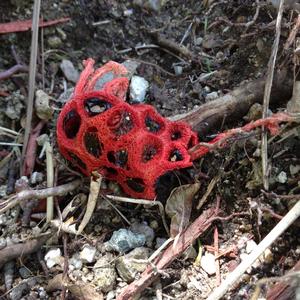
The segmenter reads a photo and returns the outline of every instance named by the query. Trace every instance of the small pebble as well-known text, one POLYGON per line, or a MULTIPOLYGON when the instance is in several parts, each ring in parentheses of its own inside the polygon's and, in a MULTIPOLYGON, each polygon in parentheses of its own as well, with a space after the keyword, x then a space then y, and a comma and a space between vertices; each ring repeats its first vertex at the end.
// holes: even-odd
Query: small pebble
POLYGON ((81 258, 80 260, 80 256, 79 253, 75 253, 70 259, 69 262, 70 266, 71 266, 75 267, 73 268, 79 270, 81 269, 83 264, 81 258))
POLYGON ((0 226, 3 225, 1 226, 6 225, 7 221, 8 220, 6 215, 5 214, 1 214, 0 217, 0 226))
POLYGON ((52 36, 48 38, 47 42, 50 47, 56 49, 54 48, 58 48, 62 46, 62 42, 61 38, 60 38, 57 36, 52 36))
POLYGON ((214 100, 217 98, 218 98, 218 93, 216 92, 212 92, 208 94, 207 94, 205 98, 205 100, 209 101, 214 100))
POLYGON ((137 76, 133 76, 131 80, 130 87, 130 102, 133 103, 139 103, 144 102, 147 89, 149 88, 149 83, 143 77, 137 76))
POLYGON ((108 253, 103 256, 97 260, 96 264, 94 266, 94 280, 98 288, 104 292, 108 292, 112 290, 114 287, 116 283, 116 278, 117 276, 115 268, 114 257, 111 253, 108 253))
POLYGON ((42 90, 37 90, 35 94, 35 111, 38 117, 43 120, 48 120, 52 117, 53 113, 53 109, 50 105, 50 96, 47 94, 42 90))
POLYGON ((145 236, 146 240, 146 245, 149 247, 151 247, 155 236, 154 231, 146 222, 140 223, 135 222, 135 223, 132 224, 129 229, 133 232, 136 233, 142 234, 145 236))
POLYGON ((289 167, 291 175, 293 176, 297 174, 300 170, 300 165, 290 165, 289 167))
POLYGON ((200 46, 202 44, 203 40, 203 38, 201 37, 199 37, 194 40, 196 41, 194 41, 196 46, 200 46))
POLYGON ((5 248, 7 244, 6 239, 2 237, 0 239, 0 250, 5 248))
POLYGON ((128 283, 134 280, 137 274, 144 271, 148 263, 147 264, 147 259, 148 259, 150 255, 150 251, 148 248, 142 247, 138 247, 127 254, 123 256, 118 258, 116 262, 116 267, 120 277, 128 283))
POLYGON ((80 253, 80 258, 83 262, 90 263, 94 262, 95 260, 96 252, 96 248, 87 244, 85 246, 84 244, 82 251, 80 253))
POLYGON ((61 255, 61 250, 59 248, 56 248, 49 250, 46 254, 44 258, 44 259, 48 268, 51 268, 56 265, 61 263, 63 258, 61 255))
POLYGON ((31 272, 26 268, 25 267, 21 267, 19 270, 19 272, 20 276, 24 279, 29 278, 31 276, 31 272))
POLYGON ((121 229, 119 230, 114 232, 111 238, 108 242, 105 243, 106 247, 110 248, 120 253, 125 253, 134 248, 143 246, 146 242, 146 238, 144 234, 133 233, 132 231, 125 229, 121 229))
POLYGON ((209 275, 212 275, 216 273, 216 269, 215 258, 213 254, 207 252, 202 256, 201 261, 201 266, 204 271, 209 275))
POLYGON ((277 182, 282 183, 282 184, 287 182, 287 176, 286 172, 283 171, 281 172, 277 175, 276 180, 277 182))
POLYGON ((183 67, 179 65, 174 65, 176 66, 173 66, 175 74, 176 76, 177 74, 177 76, 182 74, 183 70, 183 67))
POLYGON ((250 240, 246 242, 246 253, 249 254, 254 250, 257 246, 256 242, 254 240, 250 240))
POLYGON ((61 69, 66 79, 71 82, 76 83, 79 77, 79 73, 75 68, 73 64, 70 60, 63 59, 60 65, 60 69, 61 69))
POLYGON ((113 300, 114 299, 116 295, 115 296, 115 291, 111 291, 109 292, 108 292, 106 296, 106 300, 113 300))
POLYGON ((42 182, 44 178, 44 174, 40 172, 35 172, 37 171, 33 172, 30 178, 30 183, 33 184, 41 183, 42 182))

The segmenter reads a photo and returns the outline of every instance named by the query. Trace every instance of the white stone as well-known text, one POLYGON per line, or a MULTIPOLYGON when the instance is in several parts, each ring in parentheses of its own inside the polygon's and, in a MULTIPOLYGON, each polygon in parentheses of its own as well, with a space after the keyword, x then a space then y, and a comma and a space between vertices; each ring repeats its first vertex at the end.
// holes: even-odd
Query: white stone
POLYGON ((59 248, 55 248, 48 251, 45 256, 44 259, 48 268, 52 268, 52 267, 61 263, 62 256, 61 255, 61 250, 59 248))
POLYGON ((131 80, 130 87, 130 98, 131 102, 143 102, 145 98, 146 92, 149 87, 149 83, 143 77, 137 76, 133 76, 131 80))
POLYGON ((210 101, 215 99, 218 98, 218 93, 216 92, 212 92, 208 94, 207 94, 205 98, 207 101, 210 101))
POLYGON ((209 275, 212 275, 216 273, 216 269, 215 258, 213 254, 207 252, 202 256, 201 261, 201 266, 204 271, 209 275))
POLYGON ((276 180, 277 182, 282 183, 282 184, 287 182, 287 176, 286 172, 283 171, 281 172, 277 175, 276 180))
POLYGON ((95 261, 96 252, 96 248, 89 245, 84 245, 82 251, 80 253, 80 259, 84 262, 91 263, 95 261))
POLYGON ((79 270, 81 269, 83 264, 82 261, 79 256, 79 253, 75 253, 69 261, 70 266, 71 266, 75 267, 73 268, 79 270))
POLYGON ((249 254, 254 250, 257 246, 256 242, 253 240, 249 240, 248 242, 247 240, 246 247, 246 253, 249 254))

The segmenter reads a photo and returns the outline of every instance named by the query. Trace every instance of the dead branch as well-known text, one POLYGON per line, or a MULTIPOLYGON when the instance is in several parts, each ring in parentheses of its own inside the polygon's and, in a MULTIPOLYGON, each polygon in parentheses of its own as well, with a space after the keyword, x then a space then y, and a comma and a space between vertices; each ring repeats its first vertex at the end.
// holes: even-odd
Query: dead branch
POLYGON ((13 76, 14 74, 22 72, 28 72, 28 67, 20 64, 17 64, 7 70, 0 72, 0 81, 3 80, 5 80, 13 76))
POLYGON ((157 258, 154 263, 154 269, 152 265, 148 266, 139 279, 135 281, 125 288, 117 298, 117 300, 123 300, 132 299, 132 297, 142 291, 148 286, 159 276, 159 272, 167 267, 178 257, 204 232, 210 227, 212 223, 211 220, 218 215, 218 210, 212 209, 208 209, 201 214, 179 237, 176 247, 173 247, 173 243, 165 250, 161 257, 157 258))
POLYGON ((5 247, 4 249, 0 250, 0 268, 7 262, 8 262, 19 257, 24 256, 31 254, 35 252, 49 239, 52 234, 50 233, 46 233, 48 234, 43 235, 36 239, 29 240, 24 243, 14 244, 10 246, 5 247))
MULTIPOLYGON (((224 119, 230 119, 230 120, 244 116, 252 105, 257 102, 261 103, 264 95, 264 87, 266 82, 266 78, 261 78, 242 85, 231 92, 212 101, 204 104, 200 107, 185 114, 178 115, 170 118, 172 120, 178 120, 187 122, 195 130, 199 132, 203 136, 211 130, 219 127, 224 121, 224 119)), ((292 85, 293 83, 291 78, 286 71, 281 71, 275 77, 273 83, 271 97, 271 103, 277 103, 290 98, 292 94, 292 85)))
POLYGON ((0 203, 0 214, 3 213, 9 209, 14 207, 20 203, 20 202, 32 199, 40 200, 38 199, 44 199, 50 196, 63 196, 79 187, 82 183, 82 179, 78 179, 63 185, 39 190, 24 190, 5 200, 1 202, 0 203))
POLYGON ((158 33, 159 32, 149 32, 149 33, 155 40, 158 45, 164 49, 171 51, 173 53, 191 61, 197 62, 197 60, 195 56, 189 49, 184 46, 166 38, 158 33))

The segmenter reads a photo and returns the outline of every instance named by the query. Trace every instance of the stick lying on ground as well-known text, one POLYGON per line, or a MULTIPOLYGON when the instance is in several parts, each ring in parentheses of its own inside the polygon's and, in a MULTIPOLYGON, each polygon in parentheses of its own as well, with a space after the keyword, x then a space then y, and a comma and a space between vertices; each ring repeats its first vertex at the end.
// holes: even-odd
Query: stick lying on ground
MULTIPOLYGON (((228 118, 230 120, 244 116, 252 105, 255 103, 261 103, 263 98, 264 88, 266 82, 265 78, 261 78, 242 85, 231 92, 212 101, 201 105, 200 107, 185 114, 170 117, 171 120, 178 120, 187 122, 194 130, 199 132, 201 137, 211 130, 217 128, 228 118)), ((291 77, 288 76, 287 72, 282 71, 274 77, 271 98, 271 103, 277 103, 284 100, 288 100, 292 94, 292 87, 293 83, 291 77)))
POLYGON ((80 178, 69 183, 51 188, 49 188, 38 190, 24 190, 1 202, 0 203, 0 214, 1 214, 17 205, 22 201, 37 199, 44 199, 50 196, 62 196, 72 191, 78 187, 82 184, 82 180, 80 178))
POLYGON ((48 234, 41 235, 39 238, 26 241, 25 243, 14 244, 10 246, 5 247, 4 249, 0 250, 0 268, 7 262, 20 257, 28 255, 35 252, 49 239, 52 234, 50 233, 46 233, 48 234))

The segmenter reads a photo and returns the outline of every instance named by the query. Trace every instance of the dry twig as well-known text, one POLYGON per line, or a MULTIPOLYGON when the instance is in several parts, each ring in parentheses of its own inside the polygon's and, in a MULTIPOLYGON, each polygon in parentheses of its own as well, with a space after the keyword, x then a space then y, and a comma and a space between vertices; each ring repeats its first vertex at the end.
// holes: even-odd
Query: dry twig
POLYGON ((35 252, 49 239, 52 234, 48 233, 43 235, 36 239, 28 240, 28 241, 24 243, 14 244, 10 246, 5 247, 4 249, 0 250, 0 268, 7 262, 20 257, 23 256, 28 255, 35 252))
POLYGON ((79 187, 82 183, 82 180, 78 179, 63 185, 39 190, 24 190, 1 202, 0 203, 0 214, 14 207, 23 201, 32 200, 36 199, 37 200, 44 199, 50 196, 63 196, 79 187))

